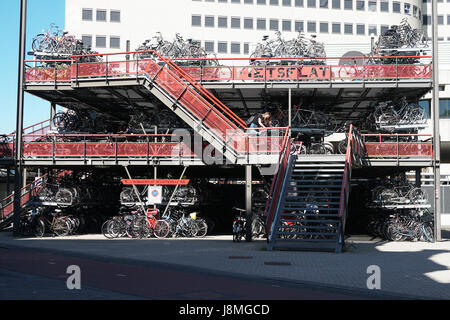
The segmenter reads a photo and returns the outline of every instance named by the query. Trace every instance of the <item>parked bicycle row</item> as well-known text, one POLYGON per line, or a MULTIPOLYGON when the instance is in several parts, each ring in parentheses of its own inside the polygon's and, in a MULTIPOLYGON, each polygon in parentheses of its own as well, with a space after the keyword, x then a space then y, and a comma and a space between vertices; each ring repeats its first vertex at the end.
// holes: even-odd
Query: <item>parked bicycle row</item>
MULTIPOLYGON (((219 65, 218 60, 215 59, 216 55, 212 53, 207 53, 201 45, 199 41, 195 41, 192 39, 184 39, 180 33, 176 33, 174 41, 168 41, 163 38, 161 32, 157 32, 155 36, 150 39, 145 40, 135 51, 157 51, 159 55, 173 59, 209 59, 207 60, 190 60, 192 61, 184 60, 174 61, 181 66, 189 65, 208 66, 215 66, 219 65)), ((153 58, 156 56, 149 52, 145 52, 143 53, 134 53, 134 60, 140 59, 138 60, 153 58)))
POLYGON ((396 176, 379 181, 377 181, 377 185, 372 189, 372 203, 378 207, 384 207, 406 205, 429 205, 428 195, 425 191, 409 182, 403 174, 399 176, 396 176))
POLYGON ((198 213, 194 212, 189 214, 183 209, 172 208, 162 215, 158 209, 149 209, 144 213, 142 207, 131 211, 126 208, 123 208, 120 215, 114 217, 106 221, 102 226, 102 233, 106 238, 111 239, 123 237, 136 238, 140 239, 152 237, 160 238, 175 237, 194 237, 198 238, 203 237, 208 233, 208 226, 205 220, 198 217, 198 213))
MULTIPOLYGON (((81 40, 77 39, 73 35, 69 35, 69 32, 61 29, 52 22, 48 30, 43 30, 43 33, 37 35, 33 38, 32 45, 33 55, 39 60, 66 60, 70 61, 70 57, 73 55, 95 55, 99 52, 92 51, 91 47, 84 44, 81 40)), ((66 63, 62 61, 57 62, 46 62, 41 66, 45 68, 64 67, 69 67, 71 63, 66 63)), ((78 60, 85 63, 90 62, 101 62, 102 58, 99 56, 84 56, 78 60)))
POLYGON ((57 209, 46 207, 35 207, 20 218, 20 232, 22 236, 29 236, 42 237, 47 234, 60 237, 79 234, 94 233, 99 233, 103 222, 107 219, 105 215, 97 214, 93 212, 85 214, 86 210, 80 211, 69 211, 61 209, 57 209))
POLYGON ((420 50, 427 47, 427 37, 424 29, 414 28, 408 23, 408 19, 406 17, 402 19, 399 25, 392 25, 388 30, 381 34, 372 50, 371 56, 402 56, 401 58, 374 59, 373 63, 390 64, 413 64, 418 62, 418 58, 408 58, 404 56, 415 56, 420 55, 421 51, 420 50), (411 49, 411 51, 396 51, 399 49, 411 49))
POLYGON ((278 61, 272 60, 250 60, 250 64, 258 66, 265 65, 290 65, 307 64, 321 65, 326 64, 324 60, 316 59, 326 56, 324 44, 316 40, 316 35, 312 35, 311 38, 307 38, 304 33, 300 32, 298 33, 297 37, 290 40, 285 40, 282 36, 281 31, 276 31, 276 39, 269 39, 269 36, 264 36, 262 42, 257 44, 255 49, 249 58, 277 58, 304 57, 314 58, 311 60, 293 60, 295 61, 287 60, 278 61))
POLYGON ((416 210, 383 211, 371 215, 368 225, 368 230, 369 234, 391 241, 424 241, 433 242, 434 237, 433 216, 427 209, 420 209, 416 210))

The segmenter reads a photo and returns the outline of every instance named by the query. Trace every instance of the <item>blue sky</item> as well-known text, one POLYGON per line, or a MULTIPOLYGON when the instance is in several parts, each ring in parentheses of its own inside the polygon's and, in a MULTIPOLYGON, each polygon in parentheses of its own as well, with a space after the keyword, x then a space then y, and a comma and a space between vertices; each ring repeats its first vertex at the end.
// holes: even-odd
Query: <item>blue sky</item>
MULTIPOLYGON (((3 32, 2 49, 0 53, 2 64, 0 82, 0 95, 1 99, 0 110, 0 133, 10 133, 15 130, 17 99, 17 78, 20 13, 20 0, 3 0, 1 6, 0 15, 0 19, 3 32)), ((60 28, 64 28, 65 14, 65 0, 28 0, 27 25, 27 52, 30 51, 32 40, 35 35, 41 33, 43 29, 48 29, 52 22, 57 24, 60 28)), ((25 93, 24 120, 25 127, 49 118, 50 110, 49 102, 48 102, 25 93)))

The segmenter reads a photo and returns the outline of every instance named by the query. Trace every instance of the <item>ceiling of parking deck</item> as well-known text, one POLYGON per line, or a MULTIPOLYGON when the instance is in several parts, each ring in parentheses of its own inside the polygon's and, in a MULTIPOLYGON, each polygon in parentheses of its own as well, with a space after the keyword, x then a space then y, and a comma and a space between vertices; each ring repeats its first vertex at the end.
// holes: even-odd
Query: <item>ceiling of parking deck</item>
MULTIPOLYGON (((133 86, 115 86, 70 88, 71 87, 34 90, 28 88, 28 92, 65 107, 95 110, 108 115, 113 119, 127 121, 131 112, 137 109, 155 112, 164 107, 144 86, 135 85, 133 86)), ((291 88, 292 100, 292 105, 300 105, 307 107, 312 104, 324 111, 332 113, 338 121, 355 120, 365 115, 379 101, 393 100, 400 97, 405 96, 410 100, 416 100, 429 91, 430 87, 406 87, 402 88, 385 86, 368 88, 361 87, 335 88, 291 88)), ((226 105, 240 116, 244 118, 261 110, 265 102, 272 106, 278 104, 282 106, 285 111, 288 107, 288 88, 269 89, 265 88, 216 88, 207 88, 226 105)))

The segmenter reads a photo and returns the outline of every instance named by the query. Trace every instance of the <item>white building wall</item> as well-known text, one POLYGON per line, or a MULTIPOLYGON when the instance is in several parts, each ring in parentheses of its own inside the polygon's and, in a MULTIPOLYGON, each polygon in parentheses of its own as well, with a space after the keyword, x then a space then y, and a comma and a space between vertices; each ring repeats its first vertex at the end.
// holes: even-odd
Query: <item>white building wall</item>
POLYGON ((303 21, 305 33, 309 33, 307 29, 307 22, 316 22, 316 32, 318 40, 325 43, 328 56, 341 56, 346 52, 356 50, 367 54, 370 50, 370 42, 369 25, 376 25, 378 36, 382 26, 388 26, 399 23, 406 16, 413 27, 420 27, 421 0, 395 1, 381 1, 389 3, 389 12, 380 12, 380 0, 374 1, 376 5, 376 12, 369 11, 369 1, 365 0, 365 10, 356 10, 356 0, 352 0, 353 10, 344 10, 344 0, 340 1, 341 9, 332 9, 333 0, 328 0, 328 9, 318 7, 323 0, 316 0, 316 8, 307 8, 308 0, 303 0, 303 7, 295 7, 296 0, 291 0, 291 6, 283 6, 283 0, 279 0, 279 5, 270 5, 271 0, 266 0, 266 5, 257 4, 257 0, 253 0, 253 4, 248 4, 241 0, 237 3, 232 3, 232 0, 223 3, 218 0, 176 0, 154 1, 130 0, 126 1, 118 0, 66 0, 66 29, 76 36, 90 35, 94 37, 93 50, 107 52, 122 51, 126 50, 126 41, 130 40, 132 49, 137 48, 144 40, 153 37, 157 31, 161 31, 166 40, 172 40, 176 32, 180 33, 183 37, 201 41, 203 46, 204 41, 214 41, 217 52, 217 41, 225 41, 228 45, 228 54, 218 56, 229 56, 231 42, 237 42, 241 44, 241 56, 249 56, 243 53, 243 43, 249 43, 251 52, 253 47, 261 40, 264 35, 274 36, 274 31, 269 30, 269 19, 278 19, 279 27, 285 39, 293 38, 298 34, 295 30, 295 21, 303 21), (98 9, 112 10, 121 10, 121 23, 95 22, 95 12, 98 9), (107 36, 121 36, 121 49, 98 48, 95 44, 96 35, 107 36), (82 8, 93 9, 94 13, 93 21, 82 21, 82 8), (258 18, 266 19, 267 30, 257 30, 256 23, 258 18), (292 32, 282 31, 282 20, 291 20, 292 32), (219 17, 228 17, 228 28, 221 28, 217 26, 219 17), (205 16, 214 16, 215 27, 205 27, 205 16), (253 30, 244 29, 244 18, 253 18, 253 30), (192 15, 201 15, 201 26, 192 26, 192 15), (240 28, 231 28, 231 17, 240 17, 240 28), (332 33, 332 23, 339 23, 341 27, 341 34, 332 33), (357 35, 356 24, 363 24, 365 28, 365 35, 357 35), (320 33, 320 22, 328 22, 328 33, 320 33), (352 34, 344 34, 344 24, 350 24, 354 27, 352 34), (392 13, 393 2, 400 3, 401 13, 392 13), (410 4, 412 14, 405 14, 404 9, 405 3, 410 4), (412 13, 414 6, 418 8, 415 17, 412 13))

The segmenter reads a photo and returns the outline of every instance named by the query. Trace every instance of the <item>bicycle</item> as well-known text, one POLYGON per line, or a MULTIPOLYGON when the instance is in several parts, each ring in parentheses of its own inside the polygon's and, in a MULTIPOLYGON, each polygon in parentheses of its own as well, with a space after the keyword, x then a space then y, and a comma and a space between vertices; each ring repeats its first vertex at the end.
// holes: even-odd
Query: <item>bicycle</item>
POLYGON ((332 116, 319 111, 315 111, 303 108, 299 106, 294 106, 295 113, 293 117, 292 122, 295 127, 301 128, 318 129, 325 130, 331 132, 335 132, 337 125, 337 120, 332 116))

